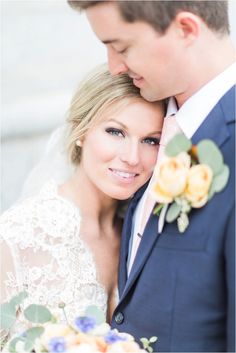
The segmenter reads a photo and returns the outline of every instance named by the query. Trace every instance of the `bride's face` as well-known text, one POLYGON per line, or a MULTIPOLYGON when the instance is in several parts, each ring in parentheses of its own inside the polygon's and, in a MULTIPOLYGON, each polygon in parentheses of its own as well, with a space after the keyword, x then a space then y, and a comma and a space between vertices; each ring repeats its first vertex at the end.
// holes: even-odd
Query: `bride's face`
POLYGON ((88 131, 83 141, 82 148, 82 156, 80 165, 80 169, 94 186, 105 194, 112 198, 120 200, 128 199, 150 178, 157 159, 158 145, 160 138, 163 121, 163 107, 158 103, 151 103, 147 102, 142 99, 131 99, 128 105, 120 109, 115 113, 107 113, 103 119, 88 131))

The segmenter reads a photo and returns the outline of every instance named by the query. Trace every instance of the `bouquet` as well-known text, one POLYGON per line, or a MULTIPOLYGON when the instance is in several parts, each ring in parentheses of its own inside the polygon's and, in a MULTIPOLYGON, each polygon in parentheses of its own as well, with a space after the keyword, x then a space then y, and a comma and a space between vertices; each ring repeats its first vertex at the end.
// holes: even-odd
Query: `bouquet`
POLYGON ((145 338, 141 339, 143 346, 146 350, 140 348, 131 335, 126 333, 119 333, 116 329, 112 329, 104 320, 104 315, 101 310, 94 306, 90 306, 87 308, 84 316, 76 317, 73 324, 69 323, 66 316, 65 306, 64 302, 59 304, 59 308, 63 311, 66 323, 62 323, 58 322, 56 317, 52 314, 48 308, 42 305, 32 304, 27 307, 22 311, 21 306, 28 293, 24 291, 14 297, 8 302, 1 305, 1 328, 6 334, 1 343, 1 348, 3 348, 3 352, 22 353, 30 352, 39 353, 57 353, 61 352, 70 353, 126 353, 130 352, 134 353, 149 352, 153 351, 151 344, 157 340, 157 337, 153 337, 149 340, 145 338), (19 332, 9 340, 9 335, 12 330, 13 325, 19 320, 19 313, 23 315, 27 328, 21 332, 19 332))

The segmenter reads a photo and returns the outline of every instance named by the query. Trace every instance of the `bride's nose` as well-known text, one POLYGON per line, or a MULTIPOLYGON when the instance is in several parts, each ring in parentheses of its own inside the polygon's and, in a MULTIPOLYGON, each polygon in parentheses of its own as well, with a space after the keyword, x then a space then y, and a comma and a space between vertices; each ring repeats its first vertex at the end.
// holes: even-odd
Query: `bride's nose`
POLYGON ((130 142, 125 143, 120 150, 120 158, 122 161, 123 162, 133 166, 137 165, 140 161, 140 153, 139 146, 138 142, 134 141, 130 141, 130 142))

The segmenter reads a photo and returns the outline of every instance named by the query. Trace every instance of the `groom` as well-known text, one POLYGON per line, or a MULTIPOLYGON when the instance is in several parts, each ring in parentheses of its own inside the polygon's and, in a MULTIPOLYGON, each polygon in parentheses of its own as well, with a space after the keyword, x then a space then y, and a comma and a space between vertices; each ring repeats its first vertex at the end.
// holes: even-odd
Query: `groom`
POLYGON ((235 351, 234 331, 235 307, 234 261, 235 257, 234 207, 235 125, 235 87, 236 75, 235 52, 229 37, 229 28, 226 1, 69 1, 72 7, 86 9, 88 19, 98 38, 106 45, 110 72, 115 76, 127 72, 145 99, 153 101, 170 97, 166 116, 175 114, 175 126, 195 143, 207 138, 213 140, 219 147, 230 170, 230 177, 227 185, 223 191, 215 195, 204 207, 192 210, 189 217, 190 223, 186 231, 181 235, 175 223, 165 224, 162 233, 158 233, 158 218, 152 214, 152 207, 148 207, 149 189, 147 185, 135 195, 128 210, 123 229, 119 275, 119 285, 120 301, 113 315, 112 326, 122 331, 130 332, 138 339, 142 337, 158 336, 158 341, 154 346, 154 350, 174 352, 178 351, 195 352, 235 351), (143 212, 150 209, 147 215, 143 212))

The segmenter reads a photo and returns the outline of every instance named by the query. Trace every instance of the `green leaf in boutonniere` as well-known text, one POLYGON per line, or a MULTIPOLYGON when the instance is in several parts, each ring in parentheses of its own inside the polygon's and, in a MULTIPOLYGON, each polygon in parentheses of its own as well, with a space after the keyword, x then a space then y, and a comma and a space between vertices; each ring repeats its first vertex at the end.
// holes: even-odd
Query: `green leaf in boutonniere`
POLYGON ((163 204, 158 204, 154 209, 153 214, 159 216, 161 211, 164 206, 163 204))
POLYGON ((220 173, 213 177, 213 179, 209 193, 208 198, 210 200, 216 192, 219 192, 223 190, 227 183, 229 177, 230 171, 229 173, 229 168, 228 166, 224 164, 223 167, 223 168, 220 173))
POLYGON ((179 215, 181 211, 181 206, 175 202, 173 203, 172 203, 167 212, 166 217, 166 221, 169 223, 174 222, 172 221, 176 220, 179 215))
POLYGON ((214 175, 215 175, 221 172, 223 168, 224 164, 223 163, 223 157, 221 152, 212 140, 202 140, 197 146, 197 150, 199 161, 202 164, 207 164, 212 170, 214 175))
POLYGON ((168 157, 172 157, 176 156, 180 153, 189 151, 191 149, 192 145, 191 141, 182 133, 178 134, 168 143, 168 144, 165 149, 165 153, 168 157))

